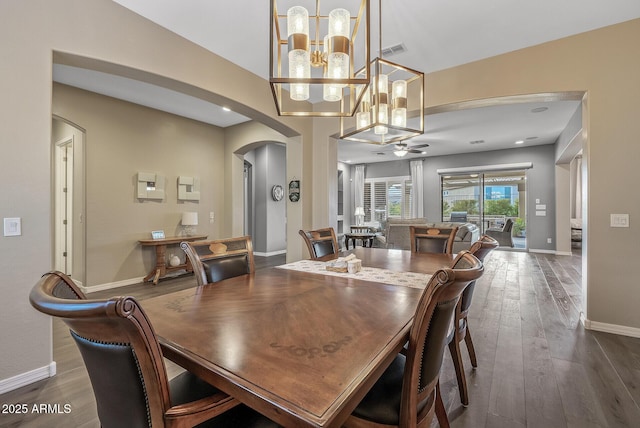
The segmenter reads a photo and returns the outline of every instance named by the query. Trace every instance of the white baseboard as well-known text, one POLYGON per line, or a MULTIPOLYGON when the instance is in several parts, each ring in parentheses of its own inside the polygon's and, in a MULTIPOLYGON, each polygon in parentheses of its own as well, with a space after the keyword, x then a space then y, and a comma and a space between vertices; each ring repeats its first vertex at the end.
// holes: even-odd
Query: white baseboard
POLYGON ((144 277, 140 277, 136 278, 133 278, 125 280, 102 284, 94 286, 88 287, 83 287, 85 286, 80 287, 83 292, 87 294, 94 292, 107 290, 140 283, 144 281, 144 277))
POLYGON ((556 251, 555 253, 556 255, 567 256, 571 256, 574 254, 570 251, 556 251))
POLYGON ((531 253, 537 253, 548 254, 564 256, 571 256, 573 252, 551 250, 541 249, 529 249, 528 251, 531 253))
POLYGON ((0 394, 2 394, 44 379, 54 376, 56 373, 56 362, 52 361, 49 365, 20 374, 7 379, 0 380, 0 394))
POLYGON ((631 337, 636 338, 640 338, 640 328, 637 328, 625 326, 611 324, 592 321, 588 319, 584 318, 584 314, 581 314, 581 320, 584 327, 589 330, 593 330, 608 333, 631 337))
POLYGON ((535 253, 550 254, 556 255, 558 253, 554 250, 536 249, 531 249, 531 247, 528 251, 531 253, 535 253))
POLYGON ((284 254, 286 254, 286 249, 282 250, 280 250, 276 251, 263 253, 264 252, 255 252, 254 250, 254 255, 257 256, 266 257, 284 254))

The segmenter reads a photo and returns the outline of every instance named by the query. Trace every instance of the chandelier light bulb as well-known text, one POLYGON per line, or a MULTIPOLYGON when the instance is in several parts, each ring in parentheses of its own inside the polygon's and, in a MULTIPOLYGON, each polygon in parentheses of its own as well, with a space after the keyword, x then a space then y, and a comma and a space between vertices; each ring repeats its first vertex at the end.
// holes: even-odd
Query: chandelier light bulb
POLYGON ((393 105, 392 112, 392 126, 401 127, 405 128, 407 123, 407 82, 404 80, 397 80, 392 83, 392 101, 393 105))
MULTIPOLYGON (((327 54, 327 73, 326 77, 329 79, 345 79, 349 78, 350 59, 349 55, 350 35, 350 13, 345 9, 340 8, 332 10, 329 14, 328 34, 325 40, 325 51, 327 54)), ((346 84, 332 84, 330 85, 324 85, 324 90, 323 97, 325 101, 340 101, 342 98, 342 89, 346 84)))
MULTIPOLYGON (((310 68, 309 35, 309 17, 308 12, 304 7, 298 6, 293 6, 287 12, 287 19, 288 37, 290 49, 288 53, 289 67, 289 76, 292 78, 310 78, 311 73, 310 68)), ((290 89, 290 96, 292 100, 299 101, 303 101, 309 99, 309 84, 292 83, 290 89)))

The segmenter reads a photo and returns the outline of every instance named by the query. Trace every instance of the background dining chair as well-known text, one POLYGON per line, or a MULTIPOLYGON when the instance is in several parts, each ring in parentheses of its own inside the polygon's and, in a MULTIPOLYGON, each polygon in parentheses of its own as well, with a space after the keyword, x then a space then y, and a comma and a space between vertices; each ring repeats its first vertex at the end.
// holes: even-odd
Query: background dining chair
POLYGON ((184 242, 179 244, 186 254, 192 266, 198 286, 220 281, 229 278, 254 272, 255 267, 251 236, 239 237, 215 240, 184 242))
POLYGON ((429 427, 435 413, 441 427, 448 427, 448 420, 439 389, 439 376, 448 332, 460 294, 469 283, 480 277, 483 271, 482 263, 468 251, 461 251, 456 258, 453 267, 439 270, 432 276, 420 298, 409 335, 409 341, 405 353, 399 353, 390 365, 352 413, 343 426, 350 428, 377 427, 429 427))
POLYGON ((337 241, 336 235, 333 227, 305 231, 300 229, 299 232, 307 246, 311 260, 326 260, 332 258, 337 258, 338 254, 340 250, 337 241))
MULTIPOLYGON (((471 304, 476 281, 474 280, 465 288, 457 305, 453 325, 454 327, 449 336, 449 348, 453 361, 456 374, 461 402, 466 407, 469 403, 468 391, 460 347, 460 342, 464 340, 468 351, 472 367, 477 367, 477 362, 476 355, 468 325, 468 315, 471 304)), ((469 251, 471 253, 483 263, 489 253, 499 246, 497 240, 484 234, 479 240, 472 244, 469 251)))
POLYGON ((410 226, 410 243, 412 252, 441 253, 451 254, 455 237, 458 230, 457 226, 449 228, 444 228, 424 226, 410 226))
POLYGON ((512 231, 514 223, 512 219, 508 218, 505 222, 502 228, 490 228, 485 231, 486 234, 497 240, 500 246, 513 247, 512 231))
POLYGON ((353 233, 369 233, 371 230, 372 229, 368 226, 350 226, 350 231, 353 233))
POLYGON ((206 426, 217 427, 236 427, 277 426, 275 424, 189 372, 184 372, 170 381, 168 380, 162 352, 150 322, 136 300, 131 297, 116 297, 106 300, 87 300, 70 278, 60 272, 51 272, 44 275, 32 289, 29 298, 33 307, 43 313, 60 318, 67 324, 83 358, 95 395, 98 417, 103 428, 172 427, 182 427, 193 426, 208 421, 206 426))

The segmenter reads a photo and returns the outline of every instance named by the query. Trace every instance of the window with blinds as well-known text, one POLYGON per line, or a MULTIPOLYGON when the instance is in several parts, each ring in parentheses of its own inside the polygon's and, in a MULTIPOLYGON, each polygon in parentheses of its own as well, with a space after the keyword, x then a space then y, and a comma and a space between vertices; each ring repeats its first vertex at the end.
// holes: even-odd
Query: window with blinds
POLYGON ((410 177, 392 177, 388 178, 382 178, 365 180, 364 189, 364 194, 365 222, 376 222, 380 223, 389 218, 407 218, 411 217, 411 208, 413 199, 412 194, 412 187, 410 177))

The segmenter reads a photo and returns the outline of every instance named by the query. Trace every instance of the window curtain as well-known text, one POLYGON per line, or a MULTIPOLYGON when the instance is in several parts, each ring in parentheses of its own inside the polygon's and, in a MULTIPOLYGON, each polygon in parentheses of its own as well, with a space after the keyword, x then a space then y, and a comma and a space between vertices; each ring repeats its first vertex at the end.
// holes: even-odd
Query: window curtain
POLYGON ((354 185, 354 203, 355 201, 354 212, 356 207, 364 207, 364 195, 365 173, 365 165, 364 164, 355 166, 354 185))
POLYGON ((412 183, 413 197, 413 203, 411 207, 411 218, 420 218, 424 217, 424 191, 423 168, 423 160, 416 160, 410 162, 411 179, 412 183))

